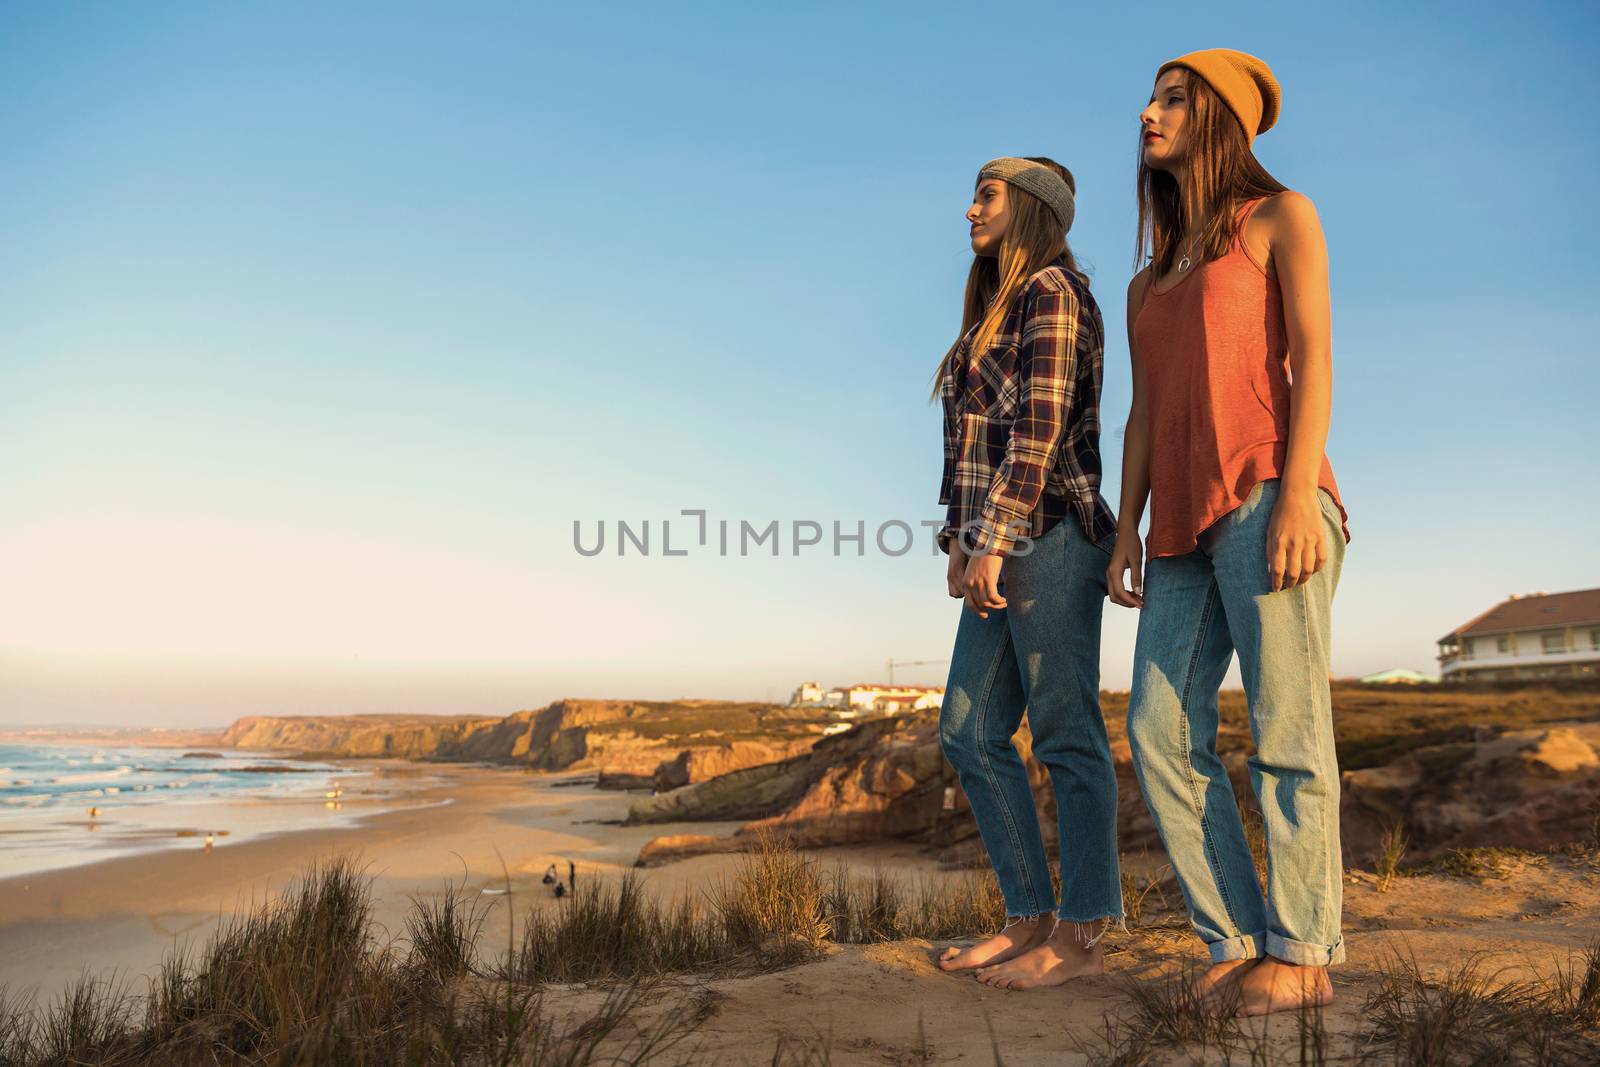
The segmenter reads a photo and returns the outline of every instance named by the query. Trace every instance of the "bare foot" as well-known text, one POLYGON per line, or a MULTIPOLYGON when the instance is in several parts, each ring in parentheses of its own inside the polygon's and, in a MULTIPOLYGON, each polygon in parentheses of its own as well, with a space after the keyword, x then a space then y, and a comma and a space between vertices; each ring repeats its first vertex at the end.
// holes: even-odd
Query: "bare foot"
POLYGON ((1196 1006, 1209 1013, 1220 1011, 1232 1015, 1238 1004, 1238 985, 1241 979, 1260 962, 1259 958, 1249 958, 1215 963, 1190 984, 1189 991, 1196 1006))
POLYGON ((1238 1017, 1247 1017, 1263 1015, 1273 1012, 1328 1005, 1334 1001, 1333 989, 1326 968, 1296 965, 1267 957, 1243 976, 1238 986, 1239 994, 1238 1017))
MULTIPOLYGON (((1079 930, 1089 928, 1087 924, 1060 922, 1050 936, 1036 946, 1008 961, 980 968, 976 977, 986 984, 1002 989, 1025 990, 1056 986, 1074 978, 1103 974, 1104 940, 1099 940, 1091 947, 1085 947, 1080 939, 1079 930)), ((1094 924, 1093 932, 1098 934, 1100 924, 1094 924)))
POLYGON ((968 970, 1009 960, 1033 947, 1049 935, 1055 918, 1050 912, 1043 915, 1012 922, 1003 931, 984 941, 963 950, 954 946, 946 949, 937 962, 941 969, 947 972, 968 970))

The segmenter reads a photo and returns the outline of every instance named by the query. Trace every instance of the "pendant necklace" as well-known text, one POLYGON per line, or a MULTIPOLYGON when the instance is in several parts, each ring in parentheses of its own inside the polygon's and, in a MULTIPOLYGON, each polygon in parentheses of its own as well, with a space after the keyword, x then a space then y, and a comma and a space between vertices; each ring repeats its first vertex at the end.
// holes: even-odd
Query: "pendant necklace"
POLYGON ((1185 253, 1180 259, 1176 266, 1177 272, 1181 274, 1187 271, 1191 265, 1190 253, 1192 253, 1194 243, 1198 238, 1198 234, 1196 238, 1191 240, 1185 253))

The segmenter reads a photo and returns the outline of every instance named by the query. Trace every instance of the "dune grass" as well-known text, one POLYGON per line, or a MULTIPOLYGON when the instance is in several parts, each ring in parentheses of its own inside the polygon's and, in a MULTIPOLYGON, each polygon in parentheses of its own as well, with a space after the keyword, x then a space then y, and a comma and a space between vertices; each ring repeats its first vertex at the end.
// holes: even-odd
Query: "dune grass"
POLYGON ((370 881, 350 862, 338 860, 316 865, 279 898, 227 920, 196 952, 173 952, 140 996, 118 982, 83 976, 42 1008, 0 990, 0 1067, 242 1064, 311 1065, 498 1065, 522 1067, 577 1067, 595 1062, 600 1044, 608 1042, 605 1063, 693 1063, 693 1056, 672 1057, 699 1022, 690 1004, 675 1006, 649 1031, 631 1030, 628 1018, 655 988, 647 978, 618 984, 589 1018, 559 1026, 546 1017, 537 985, 488 979, 478 973, 476 945, 484 911, 458 886, 431 902, 414 901, 405 936, 384 944, 373 925, 370 881))
POLYGON ((953 877, 938 880, 922 877, 910 881, 878 868, 865 875, 856 874, 840 863, 831 870, 825 902, 830 924, 830 940, 846 945, 917 938, 948 940, 987 936, 1003 927, 1007 910, 992 870, 970 870, 953 877))
POLYGON ((1546 978, 1522 982, 1504 980, 1501 974, 1487 970, 1480 959, 1470 959, 1435 977, 1428 977, 1415 958, 1396 955, 1386 964, 1361 1010, 1368 1024, 1369 1057, 1374 1061, 1429 1067, 1502 1063, 1530 1064, 1536 1067, 1575 1067, 1600 1062, 1600 944, 1598 940, 1546 978))
POLYGON ((840 863, 828 870, 777 835, 761 835, 741 858, 732 876, 702 893, 665 901, 646 891, 640 878, 631 872, 614 883, 590 882, 558 909, 534 912, 526 918, 519 945, 500 974, 523 983, 608 981, 691 972, 724 975, 769 971, 816 958, 830 944, 868 943, 909 938, 956 939, 987 935, 1004 925, 1005 907, 992 871, 971 871, 946 879, 904 879, 880 869, 861 876, 840 863))
POLYGON ((1408 845, 1408 840, 1404 832, 1403 820, 1397 819, 1388 826, 1380 843, 1380 850, 1375 867, 1377 892, 1385 893, 1391 890, 1395 882, 1402 874, 1402 865, 1408 845))
POLYGON ((613 883, 591 881, 556 908, 533 909, 518 919, 502 958, 486 960, 479 942, 489 906, 459 883, 412 902, 402 935, 385 941, 374 924, 370 881, 353 862, 338 860, 315 865, 277 898, 230 918, 196 949, 170 953, 140 993, 115 980, 84 976, 42 1007, 0 988, 0 1067, 95 1064, 416 1064, 578 1065, 590 1063, 605 1042, 605 1063, 668 1063, 705 1015, 691 999, 673 1007, 648 1031, 626 1032, 628 1017, 673 974, 731 975, 772 970, 814 958, 830 944, 900 938, 977 936, 1003 923, 1004 908, 991 872, 912 884, 882 873, 857 878, 839 866, 829 873, 782 838, 761 837, 730 876, 700 895, 662 902, 632 873, 613 883), (542 1011, 544 984, 600 981, 612 989, 604 1005, 588 1019, 559 1028, 542 1011))
POLYGON ((1169 1063, 1274 1064, 1321 1065, 1332 1062, 1401 1067, 1480 1067, 1515 1064, 1533 1067, 1585 1067, 1600 1062, 1600 941, 1595 941, 1549 975, 1527 981, 1509 981, 1472 959, 1432 977, 1413 958, 1394 953, 1379 967, 1360 1010, 1361 1027, 1335 1044, 1321 1008, 1312 1007, 1274 1019, 1234 1019, 1227 1008, 1207 1011, 1189 992, 1194 973, 1125 983, 1126 1009, 1107 1017, 1099 1030, 1076 1045, 1091 1067, 1139 1067, 1169 1063))
POLYGON ((1546 855, 1511 846, 1485 846, 1450 849, 1420 867, 1421 871, 1475 880, 1508 880, 1521 869, 1531 866, 1546 867, 1550 859, 1546 855))
MULTIPOLYGON (((912 938, 955 939, 986 935, 1003 922, 1005 910, 991 871, 975 871, 943 879, 907 880, 878 869, 861 876, 839 865, 828 870, 778 836, 761 838, 729 877, 701 894, 662 902, 632 874, 610 884, 595 880, 555 907, 536 908, 519 917, 501 954, 487 959, 480 941, 489 905, 460 883, 412 904, 402 932, 387 939, 374 924, 370 880, 348 860, 317 864, 280 897, 231 918, 194 950, 171 953, 140 994, 120 980, 84 975, 42 1007, 0 989, 0 1067, 251 1065, 583 1067, 590 1064, 686 1064, 704 1062, 691 1038, 715 1009, 715 996, 668 993, 670 976, 726 977, 794 966, 844 944, 912 938), (556 1018, 544 1008, 547 983, 598 983, 605 1000, 580 1019, 556 1018), (653 1021, 645 1027, 634 1021, 648 1004, 653 1021)), ((1508 983, 1470 963, 1441 977, 1426 976, 1415 961, 1394 957, 1370 983, 1361 1027, 1341 1060, 1432 1067, 1507 1062, 1553 1065, 1600 1062, 1600 948, 1599 941, 1548 976, 1508 983)), ((1125 983, 1123 1006, 1079 1049, 1092 1065, 1134 1067, 1198 1054, 1207 1062, 1322 1064, 1330 1059, 1330 1040, 1318 1010, 1271 1030, 1201 1011, 1180 977, 1125 983)), ((829 1044, 790 1037, 772 1050, 772 1063, 827 1064, 829 1044)), ((1159 894, 1159 874, 1144 885, 1142 895, 1159 894)))

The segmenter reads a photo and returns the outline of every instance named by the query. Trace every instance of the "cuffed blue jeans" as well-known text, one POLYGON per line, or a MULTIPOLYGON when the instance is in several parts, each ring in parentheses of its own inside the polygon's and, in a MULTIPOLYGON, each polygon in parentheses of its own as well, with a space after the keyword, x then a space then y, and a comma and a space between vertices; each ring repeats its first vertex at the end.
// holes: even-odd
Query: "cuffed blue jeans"
POLYGON ((1035 540, 1030 554, 1009 556, 1002 565, 1001 590, 1008 606, 983 619, 963 604, 940 722, 941 745, 964 790, 1011 916, 1034 916, 1055 910, 1061 920, 1084 923, 1107 917, 1120 919, 1123 914, 1116 834, 1117 782, 1099 699, 1100 634, 1109 548, 1092 544, 1070 515, 1035 540), (1025 712, 1031 729, 1033 756, 1047 769, 1056 799, 1062 890, 1058 905, 1027 771, 1012 741, 1025 712))
POLYGON ((1330 548, 1326 564, 1307 583, 1270 592, 1266 553, 1267 530, 1280 485, 1275 478, 1256 485, 1243 504, 1202 532, 1196 552, 1146 562, 1128 722, 1135 772, 1186 898, 1192 923, 1216 962, 1270 956, 1295 964, 1322 966, 1343 961, 1344 953, 1340 919, 1343 875, 1339 830, 1339 775, 1333 739, 1329 679, 1331 606, 1346 549, 1338 507, 1325 491, 1317 490, 1330 548), (1219 688, 1237 650, 1256 751, 1248 760, 1250 780, 1263 814, 1269 875, 1263 897, 1228 774, 1216 750, 1219 688))

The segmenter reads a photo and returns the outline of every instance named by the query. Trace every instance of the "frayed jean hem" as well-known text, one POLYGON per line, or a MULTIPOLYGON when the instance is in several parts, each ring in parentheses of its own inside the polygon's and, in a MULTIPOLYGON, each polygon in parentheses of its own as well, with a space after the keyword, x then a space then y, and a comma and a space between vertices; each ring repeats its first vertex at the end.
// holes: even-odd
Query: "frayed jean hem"
POLYGON ((1119 926, 1126 932, 1126 922, 1124 914, 1119 910, 1102 910, 1094 912, 1085 918, 1080 918, 1070 914, 1066 908, 1062 907, 1055 910, 1055 916, 1059 921, 1083 924, 1098 922, 1103 920, 1114 926, 1119 926))

